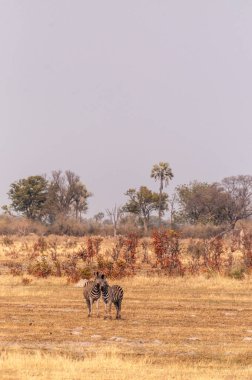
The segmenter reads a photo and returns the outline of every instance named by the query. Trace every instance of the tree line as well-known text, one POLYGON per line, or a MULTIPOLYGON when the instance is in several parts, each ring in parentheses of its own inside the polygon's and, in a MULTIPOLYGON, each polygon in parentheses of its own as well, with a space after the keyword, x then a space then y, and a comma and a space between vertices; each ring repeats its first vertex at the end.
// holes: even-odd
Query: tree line
POLYGON ((51 176, 48 180, 46 176, 36 175, 21 179, 11 184, 8 194, 11 203, 2 207, 5 213, 11 214, 12 210, 32 220, 36 220, 47 223, 54 223, 56 219, 59 215, 63 215, 66 217, 74 217, 81 220, 82 215, 88 210, 88 198, 93 195, 87 190, 85 185, 81 182, 80 177, 73 172, 68 170, 63 173, 61 170, 51 172, 51 176))
MULTIPOLYGON (((166 211, 169 211, 169 226, 175 229, 177 225, 192 224, 210 224, 216 226, 224 225, 228 228, 234 228, 237 221, 249 218, 252 214, 252 175, 242 175, 226 177, 219 183, 211 183, 194 181, 188 184, 177 186, 174 193, 169 197, 165 189, 174 176, 169 163, 161 162, 153 166, 149 176, 159 183, 158 192, 153 191, 146 186, 128 189, 125 193, 127 200, 124 205, 106 210, 106 214, 114 227, 114 234, 116 235, 118 226, 123 218, 130 215, 135 217, 146 234, 151 220, 155 219, 157 228, 168 221, 163 220, 166 211)), ((4 213, 12 215, 13 212, 33 220, 52 225, 60 217, 73 218, 81 222, 88 208, 88 200, 93 194, 86 187, 78 175, 69 170, 63 172, 59 170, 52 172, 49 178, 39 175, 31 176, 19 180, 11 184, 8 193, 10 204, 2 207, 4 213)), ((93 216, 97 223, 105 222, 103 211, 93 216)))

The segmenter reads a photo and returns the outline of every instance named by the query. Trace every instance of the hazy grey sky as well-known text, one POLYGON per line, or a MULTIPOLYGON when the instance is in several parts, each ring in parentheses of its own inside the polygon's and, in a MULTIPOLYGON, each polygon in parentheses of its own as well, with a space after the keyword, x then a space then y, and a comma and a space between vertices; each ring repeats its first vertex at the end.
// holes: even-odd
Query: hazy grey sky
POLYGON ((175 176, 170 189, 176 185, 196 179, 203 181, 217 181, 228 175, 251 174, 252 118, 252 1, 246 0, 84 0, 0 0, 0 126, 1 130, 0 151, 0 205, 7 202, 6 194, 12 181, 31 175, 49 173, 54 169, 69 169, 76 172, 94 195, 90 203, 89 215, 125 201, 124 193, 129 188, 145 185, 157 190, 157 185, 150 178, 150 171, 153 164, 162 161, 169 161, 175 176))

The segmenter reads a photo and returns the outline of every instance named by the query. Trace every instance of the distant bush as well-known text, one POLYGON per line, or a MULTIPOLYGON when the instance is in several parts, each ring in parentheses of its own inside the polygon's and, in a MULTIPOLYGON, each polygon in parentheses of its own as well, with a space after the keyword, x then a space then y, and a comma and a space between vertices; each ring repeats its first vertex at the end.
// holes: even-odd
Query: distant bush
POLYGON ((224 252, 223 241, 222 237, 218 236, 218 237, 210 239, 196 240, 191 239, 189 243, 187 248, 187 252, 189 260, 188 269, 191 274, 197 274, 201 272, 206 272, 210 273, 219 272, 224 266, 224 260, 222 260, 222 255, 224 252))
POLYGON ((252 271, 252 232, 248 231, 245 231, 243 237, 242 236, 242 241, 241 243, 243 256, 244 264, 246 268, 249 272, 252 271))
POLYGON ((46 232, 46 227, 40 223, 39 222, 35 222, 23 217, 16 217, 4 215, 0 215, 0 235, 20 235, 18 236, 27 235, 33 233, 38 235, 42 235, 46 232))
POLYGON ((47 234, 63 235, 74 236, 83 236, 88 233, 87 232, 87 226, 83 223, 80 222, 75 219, 69 218, 67 218, 63 216, 59 216, 55 221, 53 224, 47 226, 47 234))
POLYGON ((142 226, 139 225, 139 222, 135 216, 131 215, 123 216, 118 227, 118 234, 121 235, 137 234, 140 237, 142 237, 144 233, 142 226))
POLYGON ((203 264, 203 259, 206 254, 207 249, 207 245, 206 241, 202 240, 195 240, 191 239, 187 247, 187 253, 189 261, 188 265, 188 269, 191 274, 199 274, 202 268, 203 264))
POLYGON ((198 225, 186 225, 178 227, 178 230, 180 234, 181 238, 195 238, 208 239, 213 237, 225 231, 226 227, 224 226, 205 225, 201 224, 196 224, 198 225))
POLYGON ((54 223, 47 226, 46 231, 47 234, 63 235, 80 237, 90 235, 94 235, 107 236, 113 234, 113 226, 101 223, 98 223, 91 219, 88 219, 80 221, 73 218, 67 217, 61 215, 56 218, 54 223))

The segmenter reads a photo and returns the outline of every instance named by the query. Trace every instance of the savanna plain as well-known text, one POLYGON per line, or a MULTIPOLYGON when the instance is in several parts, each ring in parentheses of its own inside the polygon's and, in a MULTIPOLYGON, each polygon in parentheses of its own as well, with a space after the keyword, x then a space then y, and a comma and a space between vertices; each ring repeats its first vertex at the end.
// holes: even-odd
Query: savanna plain
MULTIPOLYGON (((42 278, 23 270, 19 271, 21 263, 26 262, 27 251, 34 258, 34 246, 38 237, 19 237, 1 244, 0 261, 0 350, 0 379, 7 379, 185 379, 252 379, 252 275, 246 275, 241 279, 232 278, 215 273, 211 275, 201 274, 192 276, 186 273, 182 276, 168 276, 160 272, 151 271, 152 252, 149 253, 148 263, 139 264, 141 251, 137 251, 137 256, 134 274, 119 278, 108 278, 110 284, 120 284, 124 290, 121 320, 115 320, 115 310, 112 311, 112 319, 104 319, 104 306, 100 301, 100 316, 97 316, 95 306, 91 318, 87 317, 87 308, 83 300, 81 283, 73 281, 60 273, 56 276, 52 274, 42 278), (9 264, 15 261, 16 267, 9 264)), ((64 244, 67 238, 61 237, 56 244, 59 263, 67 254, 65 249, 77 251, 81 245, 81 238, 76 238, 74 244, 64 244)), ((106 256, 113 239, 104 239, 99 254, 106 256)), ((44 250, 45 257, 56 251, 55 244, 44 250)))

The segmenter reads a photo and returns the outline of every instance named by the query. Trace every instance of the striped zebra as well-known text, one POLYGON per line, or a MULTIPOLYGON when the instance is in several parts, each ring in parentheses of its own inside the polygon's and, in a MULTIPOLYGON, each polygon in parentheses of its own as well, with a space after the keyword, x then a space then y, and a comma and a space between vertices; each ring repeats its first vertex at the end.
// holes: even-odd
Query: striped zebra
POLYGON ((97 304, 97 316, 99 316, 99 299, 101 295, 100 282, 101 284, 101 276, 98 271, 94 280, 87 281, 84 285, 83 290, 83 294, 84 298, 86 301, 88 309, 88 317, 90 317, 92 312, 92 308, 93 304, 97 301, 96 306, 97 304))
POLYGON ((113 303, 116 309, 116 319, 121 319, 121 306, 123 298, 123 289, 118 285, 116 285, 110 286, 107 281, 104 275, 102 273, 101 278, 100 286, 103 302, 104 300, 105 306, 105 313, 106 313, 104 318, 108 318, 108 310, 106 309, 109 309, 109 317, 111 320, 111 309, 112 303, 113 303))

